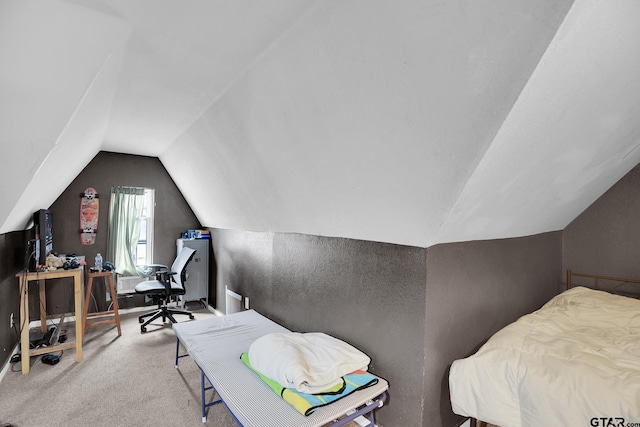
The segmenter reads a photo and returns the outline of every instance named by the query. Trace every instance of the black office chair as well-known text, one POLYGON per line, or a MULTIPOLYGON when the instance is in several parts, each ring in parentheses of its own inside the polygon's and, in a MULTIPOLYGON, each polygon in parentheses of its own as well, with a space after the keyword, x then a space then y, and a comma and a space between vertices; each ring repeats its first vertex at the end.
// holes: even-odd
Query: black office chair
POLYGON ((158 304, 158 309, 138 317, 141 324, 141 332, 147 332, 146 326, 154 320, 160 317, 165 323, 167 318, 173 323, 177 322, 173 315, 178 314, 188 315, 190 319, 194 319, 193 314, 187 311, 169 309, 167 304, 172 296, 183 295, 186 293, 184 283, 187 279, 186 274, 186 268, 196 252, 193 248, 183 247, 173 263, 170 271, 166 265, 155 264, 149 266, 153 271, 156 279, 142 282, 135 286, 136 293, 145 295, 151 297, 154 303, 158 304), (151 316, 145 323, 144 318, 151 316))

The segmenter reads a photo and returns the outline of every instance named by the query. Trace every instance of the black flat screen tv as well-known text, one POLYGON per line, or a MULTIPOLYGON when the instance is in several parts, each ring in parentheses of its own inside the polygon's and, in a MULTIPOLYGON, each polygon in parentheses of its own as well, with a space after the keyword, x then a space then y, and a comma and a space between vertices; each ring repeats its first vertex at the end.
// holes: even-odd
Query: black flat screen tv
POLYGON ((53 211, 43 209, 34 213, 33 218, 34 223, 33 230, 33 243, 32 250, 30 250, 29 268, 32 272, 36 270, 38 265, 45 265, 47 255, 53 251, 53 237, 54 233, 53 224, 53 211))

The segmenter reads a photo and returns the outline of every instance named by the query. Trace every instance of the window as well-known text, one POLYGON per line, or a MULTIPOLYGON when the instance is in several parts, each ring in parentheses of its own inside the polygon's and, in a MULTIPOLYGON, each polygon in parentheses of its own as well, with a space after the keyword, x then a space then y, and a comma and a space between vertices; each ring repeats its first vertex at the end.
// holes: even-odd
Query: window
POLYGON ((142 214, 140 218, 140 231, 135 253, 136 267, 142 267, 153 263, 153 241, 154 219, 154 208, 155 204, 154 197, 154 189, 144 188, 144 198, 142 210, 142 214))
POLYGON ((125 276, 144 275, 143 269, 139 267, 153 263, 153 237, 154 189, 135 187, 111 187, 109 210, 109 226, 107 232, 107 249, 108 259, 114 262, 116 272, 125 276))

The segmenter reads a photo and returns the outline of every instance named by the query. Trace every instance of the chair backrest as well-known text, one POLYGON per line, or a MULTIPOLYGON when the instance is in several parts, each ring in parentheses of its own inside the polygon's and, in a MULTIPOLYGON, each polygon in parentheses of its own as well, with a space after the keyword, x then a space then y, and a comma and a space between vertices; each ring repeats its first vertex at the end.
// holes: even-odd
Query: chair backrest
POLYGON ((181 250, 174 261, 171 267, 171 271, 177 273, 171 276, 172 281, 184 289, 184 281, 186 278, 186 268, 188 264, 192 259, 197 250, 184 246, 183 246, 181 250))

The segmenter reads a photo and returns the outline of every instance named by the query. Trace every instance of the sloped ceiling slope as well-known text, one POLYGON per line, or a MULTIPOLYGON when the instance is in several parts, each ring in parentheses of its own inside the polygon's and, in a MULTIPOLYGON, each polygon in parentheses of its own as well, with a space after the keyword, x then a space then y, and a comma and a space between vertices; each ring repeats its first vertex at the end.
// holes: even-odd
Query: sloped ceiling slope
POLYGON ((440 231, 439 240, 465 240, 486 238, 493 236, 526 235, 562 229, 640 161, 640 124, 638 120, 640 97, 640 3, 632 1, 579 1, 574 5, 500 129, 487 152, 469 179, 440 231))
POLYGON ((39 209, 48 207, 96 154, 102 146, 113 92, 129 29, 128 23, 112 16, 54 0, 40 1, 4 1, 0 2, 0 115, 0 141, 2 145, 0 160, 0 233, 25 228, 31 213, 39 209))
POLYGON ((159 156, 219 95, 294 19, 314 3, 294 0, 240 2, 197 0, 0 0, 0 139, 4 152, 0 162, 1 177, 0 233, 24 228, 32 212, 49 206, 95 155, 100 150, 155 156, 159 156))
POLYGON ((633 1, 584 1, 575 2, 480 1, 434 2, 323 2, 270 49, 160 157, 189 200, 199 200, 192 204, 203 224, 230 228, 287 231, 384 241, 425 247, 444 242, 513 237, 561 229, 640 160, 637 119, 638 89, 638 3, 633 1))
MULTIPOLYGON (((222 227, 301 232, 427 246, 438 242, 437 237, 460 193, 492 142, 556 32, 571 3, 565 2, 476 2, 379 2, 324 2, 292 28, 266 53, 160 157, 188 200, 206 199, 192 204, 203 224, 222 227)), ((499 237, 488 230, 486 237, 499 237)))
MULTIPOLYGON (((0 127, 0 137, 17 162, 5 160, 13 187, 1 188, 10 204, 0 208, 0 233, 19 228, 20 220, 46 201, 37 175, 50 176, 64 150, 81 169, 99 149, 159 157, 204 226, 338 236, 427 247, 442 242, 511 237, 561 229, 640 161, 640 126, 634 118, 640 98, 638 67, 640 7, 635 0, 455 1, 255 1, 153 0, 0 1, 0 20, 7 20, 10 28, 0 27, 0 60, 30 57, 41 69, 20 75, 31 63, 0 70, 2 94, 9 93, 21 106, 16 113, 2 95, 2 111, 13 114, 0 127), (54 74, 47 70, 52 52, 65 52, 65 61, 55 61, 54 74), (22 33, 18 49, 6 39, 15 40, 22 33), (24 31, 24 24, 47 11, 24 31)), ((52 201, 74 177, 64 177, 48 189, 52 201)))

